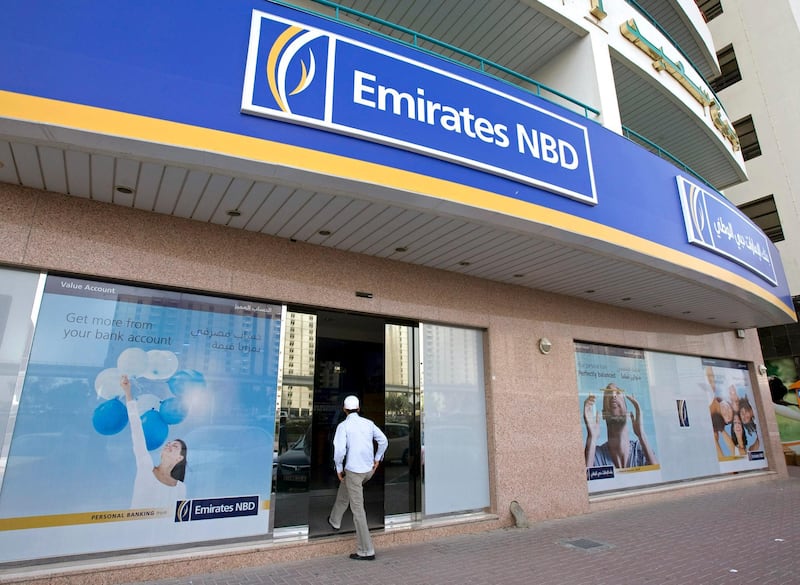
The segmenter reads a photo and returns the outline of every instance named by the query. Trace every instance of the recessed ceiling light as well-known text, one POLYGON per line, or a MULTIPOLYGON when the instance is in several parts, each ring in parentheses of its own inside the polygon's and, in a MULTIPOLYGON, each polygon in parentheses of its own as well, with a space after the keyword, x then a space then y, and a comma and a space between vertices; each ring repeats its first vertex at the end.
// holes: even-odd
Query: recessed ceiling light
POLYGON ((408 248, 403 246, 395 248, 395 252, 403 253, 408 251, 408 248))
POLYGON ((459 264, 461 266, 468 266, 472 263, 468 261, 460 261, 459 264))
POLYGON ((125 195, 133 194, 135 190, 131 187, 126 186, 122 185, 116 185, 115 187, 115 191, 121 194, 127 194, 125 195))
POLYGON ((522 278, 526 275, 521 273, 520 273, 512 275, 515 278, 522 278))
POLYGON ((231 217, 237 217, 241 216, 241 212, 237 209, 231 209, 226 212, 227 215, 231 217))
POLYGON ((625 301, 629 301, 633 299, 630 297, 624 297, 620 300, 625 301))
POLYGON ((584 292, 587 294, 592 294, 596 292, 594 289, 589 289, 584 292))
POLYGON ((691 311, 687 310, 688 311, 683 311, 682 314, 691 314, 691 311))
POLYGON ((331 235, 332 232, 328 230, 320 230, 319 229, 318 234, 322 236, 327 236, 331 235))

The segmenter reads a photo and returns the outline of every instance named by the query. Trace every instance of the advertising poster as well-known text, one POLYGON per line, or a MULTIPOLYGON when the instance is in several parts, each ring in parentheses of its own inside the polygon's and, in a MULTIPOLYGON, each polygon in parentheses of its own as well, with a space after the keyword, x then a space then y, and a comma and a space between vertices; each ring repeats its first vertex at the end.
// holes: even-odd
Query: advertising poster
POLYGON ((768 466, 747 362, 646 351, 639 349, 581 343, 575 343, 588 488, 591 493, 762 469, 768 466))
POLYGON ((785 447, 790 447, 796 452, 800 452, 800 402, 799 398, 800 386, 798 379, 797 367, 792 357, 771 360, 766 362, 768 372, 771 397, 781 441, 785 447))
POLYGON ((650 389, 659 441, 659 460, 663 482, 681 481, 720 474, 720 463, 713 442, 712 424, 709 415, 709 408, 713 395, 700 357, 657 352, 645 352, 648 368, 650 389))
POLYGON ((589 493, 660 482, 660 470, 645 356, 641 350, 576 342, 578 386, 583 423, 584 451, 589 493))
POLYGON ((51 275, 47 279, 36 323, 30 357, 20 395, 0 491, 0 562, 15 561, 46 556, 62 556, 258 535, 268 532, 281 317, 280 305, 158 290, 51 275))
POLYGON ((743 462, 757 462, 756 467, 763 467, 765 463, 764 445, 761 438, 747 364, 742 362, 702 358, 702 367, 706 379, 709 402, 709 412, 717 458, 720 463, 720 472, 738 471, 753 468, 743 462))

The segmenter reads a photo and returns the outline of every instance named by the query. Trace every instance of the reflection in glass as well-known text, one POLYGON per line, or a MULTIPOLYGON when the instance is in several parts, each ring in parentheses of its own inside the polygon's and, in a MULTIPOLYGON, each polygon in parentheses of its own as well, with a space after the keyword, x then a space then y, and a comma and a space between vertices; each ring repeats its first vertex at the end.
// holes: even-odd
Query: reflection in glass
POLYGON ((384 456, 385 478, 385 515, 390 516, 420 512, 420 468, 418 454, 419 387, 418 372, 418 328, 402 325, 386 324, 386 337, 385 433, 390 443, 384 456))
MULTIPOLYGON (((6 269, 0 269, 0 323, 0 456, 7 454, 8 443, 5 438, 13 429, 8 428, 8 422, 11 414, 12 403, 16 388, 19 373, 28 351, 33 329, 31 314, 39 278, 38 273, 6 269)), ((0 485, 2 482, 2 476, 0 472, 0 485)))
POLYGON ((278 390, 273 468, 273 489, 276 494, 274 514, 274 524, 275 528, 308 525, 311 442, 311 423, 313 411, 313 380, 315 365, 315 349, 317 330, 317 315, 289 311, 285 323, 282 372, 282 383, 278 390))

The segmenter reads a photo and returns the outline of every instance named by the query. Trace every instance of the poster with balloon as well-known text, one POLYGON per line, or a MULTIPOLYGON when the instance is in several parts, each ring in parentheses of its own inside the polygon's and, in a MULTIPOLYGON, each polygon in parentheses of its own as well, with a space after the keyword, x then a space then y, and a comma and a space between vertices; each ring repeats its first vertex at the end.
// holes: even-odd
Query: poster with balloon
POLYGON ((253 536, 268 532, 281 318, 281 305, 153 289, 50 275, 45 284, 0 488, 0 563, 57 555, 62 556, 253 536))

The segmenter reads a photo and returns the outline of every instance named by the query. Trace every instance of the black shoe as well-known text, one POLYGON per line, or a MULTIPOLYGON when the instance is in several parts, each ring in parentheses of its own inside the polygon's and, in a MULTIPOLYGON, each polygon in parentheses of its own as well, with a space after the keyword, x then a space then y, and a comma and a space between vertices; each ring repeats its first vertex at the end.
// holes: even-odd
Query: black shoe
POLYGON ((365 556, 362 556, 356 553, 354 553, 349 555, 349 558, 355 560, 372 561, 376 558, 374 554, 365 556))
POLYGON ((335 527, 331 521, 330 517, 328 517, 327 520, 327 522, 329 525, 333 530, 338 532, 340 529, 340 527, 335 527))

